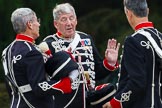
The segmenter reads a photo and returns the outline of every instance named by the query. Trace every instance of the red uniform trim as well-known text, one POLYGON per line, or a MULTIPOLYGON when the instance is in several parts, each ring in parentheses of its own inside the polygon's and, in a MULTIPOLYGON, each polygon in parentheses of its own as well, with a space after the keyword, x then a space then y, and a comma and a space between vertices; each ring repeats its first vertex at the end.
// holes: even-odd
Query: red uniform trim
POLYGON ((110 102, 110 103, 112 107, 113 108, 122 108, 121 105, 121 103, 115 99, 113 98, 110 102))
POLYGON ((35 42, 33 38, 22 34, 17 34, 16 36, 16 40, 25 41, 26 41, 30 43, 34 43, 35 42))
POLYGON ((136 31, 142 28, 147 28, 145 27, 149 28, 153 28, 154 27, 152 22, 143 22, 145 23, 141 23, 137 25, 136 25, 135 29, 136 31))
POLYGON ((117 63, 113 66, 112 67, 109 63, 108 65, 108 61, 109 60, 105 59, 104 58, 103 63, 106 69, 107 69, 111 71, 112 71, 116 70, 119 66, 118 62, 115 62, 117 63))
POLYGON ((57 33, 57 36, 61 37, 62 33, 61 35, 61 32, 57 31, 56 35, 57 33))
POLYGON ((52 84, 52 88, 57 90, 61 92, 63 93, 61 94, 71 93, 72 92, 71 85, 71 81, 69 77, 64 77, 66 78, 63 78, 59 81, 53 85, 52 84))
POLYGON ((52 56, 51 50, 47 50, 45 53, 50 56, 52 56))

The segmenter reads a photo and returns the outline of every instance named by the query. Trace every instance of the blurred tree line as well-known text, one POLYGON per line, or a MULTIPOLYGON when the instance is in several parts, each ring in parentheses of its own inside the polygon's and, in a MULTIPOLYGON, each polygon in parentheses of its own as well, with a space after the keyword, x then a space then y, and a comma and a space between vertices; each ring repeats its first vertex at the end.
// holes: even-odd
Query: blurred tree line
MULTIPOLYGON (((0 52, 11 42, 12 42, 15 37, 15 33, 13 30, 12 25, 10 20, 11 14, 16 8, 23 7, 28 7, 34 10, 39 18, 41 18, 40 38, 37 41, 38 44, 46 35, 52 34, 56 32, 55 28, 53 26, 53 21, 52 10, 54 6, 58 3, 68 2, 72 4, 76 10, 76 11, 78 18, 78 23, 77 30, 86 32, 92 36, 95 42, 97 47, 102 55, 104 56, 104 52, 106 48, 107 40, 110 38, 115 38, 122 44, 123 44, 125 36, 133 32, 127 21, 127 20, 123 11, 123 0, 99 0, 101 1, 95 0, 0 0, 0 19, 1 17, 0 26, 0 52)), ((148 2, 150 10, 150 21, 154 22, 156 28, 162 31, 161 22, 162 24, 162 11, 159 6, 162 6, 162 0, 148 0, 148 2)), ((3 76, 3 72, 2 63, 0 63, 0 83, 4 80, 3 76)), ((121 49, 120 47, 120 51, 121 53, 121 49)))
MULTIPOLYGON (((37 41, 38 44, 44 37, 45 37, 50 34, 52 34, 56 32, 55 28, 53 26, 53 21, 52 10, 55 5, 59 3, 68 2, 72 4, 76 10, 77 18, 78 16, 78 21, 77 30, 85 32, 91 35, 93 38, 95 42, 96 46, 100 52, 102 56, 104 56, 104 52, 106 48, 108 38, 116 38, 121 44, 122 45, 124 41, 125 36, 126 36, 134 32, 128 23, 123 10, 123 0, 0 0, 0 19, 1 17, 0 26, 0 53, 2 53, 2 51, 8 44, 12 42, 16 35, 14 31, 13 30, 12 25, 10 20, 11 14, 16 8, 23 7, 28 7, 34 10, 39 18, 41 18, 40 37, 37 41)), ((150 9, 149 20, 154 22, 155 27, 161 31, 162 31, 162 9, 159 8, 162 6, 162 0, 147 0, 150 9)), ((0 106, 3 108, 8 108, 9 106, 8 105, 9 101, 5 88, 3 87, 5 86, 0 84, 0 106)), ((2 66, 2 62, 0 62, 0 82, 4 82, 4 74, 2 66)), ((120 51, 119 53, 121 54, 122 47, 121 49, 120 47, 120 51)))

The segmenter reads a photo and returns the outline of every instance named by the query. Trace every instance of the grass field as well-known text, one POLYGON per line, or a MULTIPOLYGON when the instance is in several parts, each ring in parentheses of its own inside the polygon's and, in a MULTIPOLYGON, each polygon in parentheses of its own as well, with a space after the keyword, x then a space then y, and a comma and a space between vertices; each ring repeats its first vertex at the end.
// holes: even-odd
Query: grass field
POLYGON ((9 101, 9 97, 4 83, 0 83, 0 108, 9 108, 9 104, 10 102, 9 101))

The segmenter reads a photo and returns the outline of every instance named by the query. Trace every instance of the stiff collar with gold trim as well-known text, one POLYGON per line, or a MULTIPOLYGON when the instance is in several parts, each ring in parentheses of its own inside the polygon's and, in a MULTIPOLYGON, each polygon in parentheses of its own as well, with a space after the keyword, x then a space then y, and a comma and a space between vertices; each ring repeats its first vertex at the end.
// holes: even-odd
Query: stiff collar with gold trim
POLYGON ((17 34, 16 36, 16 40, 21 41, 26 41, 33 44, 35 43, 34 39, 32 37, 22 34, 17 34))
POLYGON ((145 23, 141 23, 135 26, 135 31, 136 31, 143 28, 154 28, 154 26, 152 22, 143 22, 145 23))

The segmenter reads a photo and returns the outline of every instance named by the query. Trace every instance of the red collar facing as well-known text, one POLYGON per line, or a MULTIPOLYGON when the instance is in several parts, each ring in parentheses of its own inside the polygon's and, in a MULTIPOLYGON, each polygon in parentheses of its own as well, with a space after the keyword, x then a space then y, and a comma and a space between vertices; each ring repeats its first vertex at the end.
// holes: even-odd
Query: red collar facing
POLYGON ((136 31, 142 28, 154 28, 154 27, 152 22, 143 22, 145 23, 141 23, 137 25, 136 25, 135 29, 136 31))
POLYGON ((61 37, 62 33, 61 35, 61 32, 57 31, 56 35, 57 33, 57 36, 61 37))
POLYGON ((17 34, 16 36, 16 40, 25 41, 26 41, 30 43, 34 43, 35 42, 33 38, 22 34, 17 34))
POLYGON ((56 35, 59 37, 67 39, 69 39, 69 37, 65 37, 64 34, 63 36, 61 32, 57 31, 56 35))

